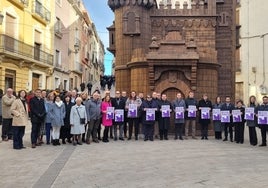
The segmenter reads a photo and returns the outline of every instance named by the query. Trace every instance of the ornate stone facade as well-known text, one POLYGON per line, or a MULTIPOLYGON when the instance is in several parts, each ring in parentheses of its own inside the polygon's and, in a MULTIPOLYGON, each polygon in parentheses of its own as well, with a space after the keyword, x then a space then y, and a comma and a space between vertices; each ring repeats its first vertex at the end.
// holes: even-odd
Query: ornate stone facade
POLYGON ((204 1, 200 0, 193 0, 190 6, 186 1, 181 8, 178 1, 173 9, 170 1, 165 5, 160 2, 159 6, 155 0, 108 0, 108 4, 115 14, 115 22, 109 29, 110 34, 114 40, 110 42, 109 50, 115 55, 115 66, 116 88, 120 90, 132 91, 131 90, 147 92, 157 91, 161 93, 167 93, 169 100, 174 100, 177 91, 181 91, 185 97, 190 90, 194 90, 196 94, 196 98, 200 99, 203 93, 207 93, 210 98, 213 102, 217 95, 223 96, 227 95, 234 96, 235 71, 234 73, 235 57, 235 2, 232 0, 219 1, 211 0, 204 1))

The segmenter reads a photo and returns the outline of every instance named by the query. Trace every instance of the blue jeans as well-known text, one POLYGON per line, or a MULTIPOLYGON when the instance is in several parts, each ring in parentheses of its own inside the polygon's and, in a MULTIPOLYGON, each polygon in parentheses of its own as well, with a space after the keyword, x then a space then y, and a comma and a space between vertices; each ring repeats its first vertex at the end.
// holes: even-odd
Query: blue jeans
POLYGON ((45 123, 46 138, 46 143, 49 144, 50 143, 50 139, 51 137, 50 133, 52 126, 51 128, 51 123, 45 123))

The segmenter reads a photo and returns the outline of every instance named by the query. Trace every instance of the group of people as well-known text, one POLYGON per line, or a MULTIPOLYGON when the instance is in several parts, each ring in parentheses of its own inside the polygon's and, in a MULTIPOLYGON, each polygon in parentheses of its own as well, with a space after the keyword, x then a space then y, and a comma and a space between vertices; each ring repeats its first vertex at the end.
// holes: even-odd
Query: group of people
POLYGON ((192 139, 197 139, 196 134, 196 125, 198 120, 201 128, 201 139, 208 140, 208 126, 212 123, 216 140, 228 141, 244 144, 244 129, 246 124, 249 129, 249 136, 250 144, 254 146, 258 144, 257 138, 256 127, 261 128, 262 142, 259 146, 267 146, 266 139, 268 108, 268 97, 264 95, 262 104, 258 105, 255 96, 250 97, 248 106, 245 106, 242 100, 238 100, 235 104, 231 104, 231 96, 226 96, 223 103, 220 97, 217 97, 214 104, 209 100, 207 94, 203 94, 202 99, 197 101, 194 96, 194 92, 190 91, 187 98, 184 99, 182 93, 178 92, 174 101, 169 101, 165 93, 161 94, 156 92, 149 94, 144 97, 142 92, 137 95, 133 90, 128 97, 126 91, 115 91, 115 97, 111 97, 108 90, 102 99, 99 90, 94 91, 90 97, 86 91, 78 94, 77 90, 73 90, 60 95, 58 91, 49 91, 37 89, 31 96, 24 90, 19 91, 17 97, 11 88, 8 88, 5 95, 1 96, 2 109, 2 141, 13 140, 13 149, 22 149, 26 147, 23 144, 23 137, 25 133, 25 128, 29 123, 29 117, 31 122, 31 147, 36 148, 44 143, 44 135, 46 138, 46 144, 52 144, 55 146, 68 142, 74 145, 89 144, 92 142, 99 143, 100 139, 104 142, 109 142, 109 138, 125 141, 126 138, 131 141, 134 127, 134 139, 138 141, 140 130, 144 135, 144 141, 152 141, 155 139, 168 140, 168 135, 171 122, 174 122, 175 132, 174 140, 189 139, 189 128, 191 128, 191 133, 192 139), (103 137, 101 137, 101 124, 105 127, 103 133, 103 137), (250 112, 254 114, 250 118, 250 112), (222 132, 224 132, 224 138, 222 138, 222 132))

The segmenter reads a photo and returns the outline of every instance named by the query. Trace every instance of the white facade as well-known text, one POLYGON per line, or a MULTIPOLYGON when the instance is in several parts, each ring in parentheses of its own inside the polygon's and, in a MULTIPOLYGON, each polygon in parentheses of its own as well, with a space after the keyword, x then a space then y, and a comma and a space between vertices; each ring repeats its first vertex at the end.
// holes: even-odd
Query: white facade
POLYGON ((249 96, 254 95, 257 97, 258 102, 261 102, 261 97, 268 94, 268 52, 267 54, 268 46, 268 26, 267 22, 268 14, 268 0, 244 0, 240 2, 240 6, 237 10, 239 11, 239 21, 241 26, 240 31, 240 43, 241 45, 239 54, 240 58, 240 66, 236 74, 236 84, 237 88, 236 92, 237 96, 243 96, 243 99, 247 105, 249 96))

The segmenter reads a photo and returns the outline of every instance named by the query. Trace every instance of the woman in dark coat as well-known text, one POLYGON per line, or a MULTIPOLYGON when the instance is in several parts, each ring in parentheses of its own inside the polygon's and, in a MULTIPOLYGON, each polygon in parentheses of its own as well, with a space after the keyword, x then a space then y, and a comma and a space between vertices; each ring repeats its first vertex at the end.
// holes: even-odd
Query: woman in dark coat
POLYGON ((143 101, 140 108, 141 110, 142 122, 144 130, 144 141, 151 140, 149 141, 153 141, 154 131, 155 117, 155 113, 158 109, 158 105, 155 100, 152 100, 152 97, 149 95, 148 94, 145 100, 143 100, 143 101), (146 118, 146 116, 150 116, 150 115, 147 114, 148 109, 149 110, 155 111, 151 115, 151 118, 149 117, 146 118), (153 116, 154 113, 154 118, 153 116))
POLYGON ((71 126, 70 125, 70 114, 72 106, 75 105, 75 104, 71 102, 71 100, 70 95, 69 97, 68 95, 64 97, 64 102, 66 114, 65 115, 64 122, 64 126, 61 127, 61 131, 60 133, 62 141, 62 144, 66 144, 65 138, 66 140, 67 138, 68 143, 71 143, 71 139, 72 135, 70 133, 71 126))
POLYGON ((159 128, 160 140, 163 140, 163 136, 165 140, 168 140, 168 132, 170 124, 170 113, 169 115, 169 117, 167 113, 167 115, 168 117, 163 117, 163 106, 167 105, 168 107, 169 105, 169 113, 171 112, 172 107, 171 102, 167 100, 167 98, 166 94, 162 94, 161 99, 161 101, 159 103, 159 107, 161 115, 160 114, 159 121, 159 128))
POLYGON ((244 121, 245 108, 243 106, 243 102, 242 100, 238 100, 236 103, 236 107, 235 110, 240 110, 241 114, 241 118, 242 118, 241 122, 234 122, 235 132, 235 139, 236 143, 238 143, 243 144, 244 142, 244 135, 245 119, 244 121))
MULTIPOLYGON (((246 120, 246 123, 249 129, 249 136, 250 144, 254 146, 256 146, 258 142, 257 137, 256 129, 257 123, 256 116, 254 116, 254 120, 246 120)), ((256 97, 254 96, 250 96, 249 101, 249 103, 248 107, 254 108, 254 110, 255 112, 258 105, 256 101, 256 97)))

